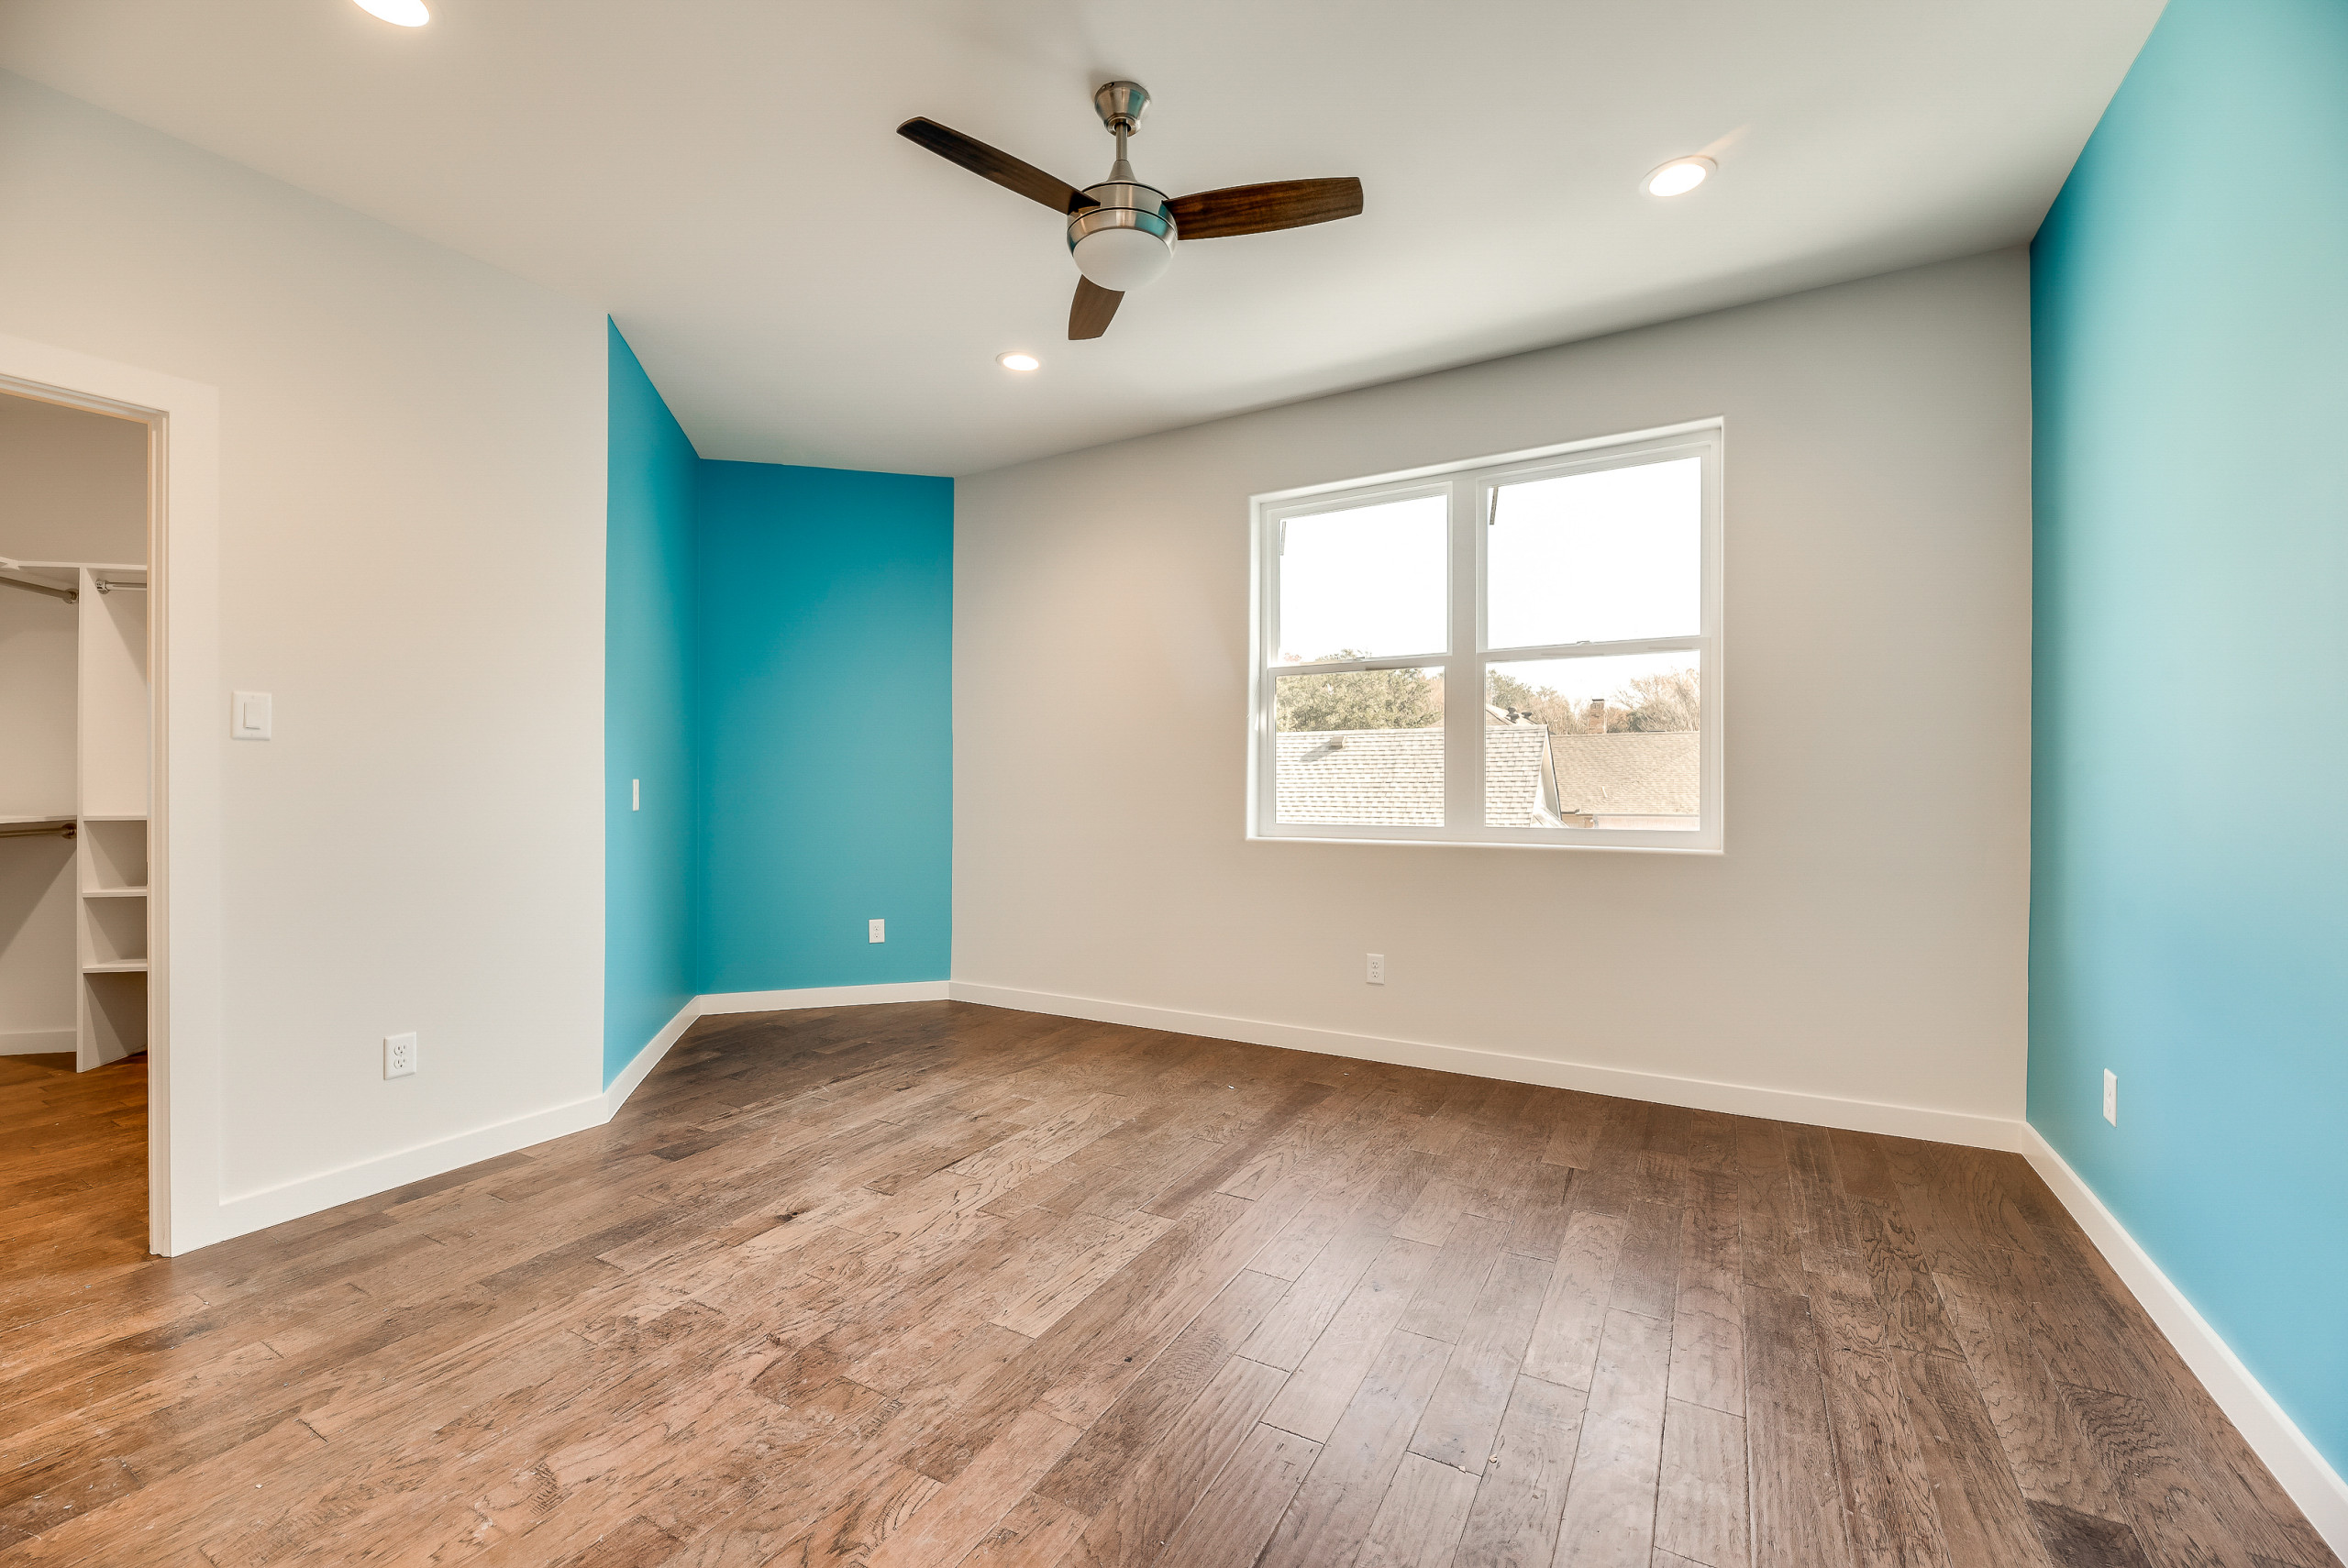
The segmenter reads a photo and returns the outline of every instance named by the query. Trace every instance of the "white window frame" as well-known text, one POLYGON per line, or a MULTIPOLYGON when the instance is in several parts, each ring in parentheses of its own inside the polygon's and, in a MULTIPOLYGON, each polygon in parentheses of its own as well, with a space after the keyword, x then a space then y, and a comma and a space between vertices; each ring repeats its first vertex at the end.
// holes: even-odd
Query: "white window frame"
POLYGON ((1252 594, 1247 837, 1261 840, 1414 844, 1718 854, 1725 850, 1724 788, 1723 420, 1711 419, 1251 497, 1252 594), (1697 830, 1490 827, 1483 825, 1487 665, 1562 657, 1592 657, 1668 651, 1700 653, 1701 810, 1697 830), (1486 555, 1491 504, 1500 484, 1688 458, 1701 460, 1701 613, 1700 633, 1687 636, 1500 649, 1487 647, 1486 555), (1397 668, 1438 668, 1445 678, 1445 826, 1279 823, 1276 809, 1276 681, 1283 676, 1397 668), (1277 665, 1280 525, 1291 518, 1434 494, 1447 496, 1445 647, 1359 660, 1277 665))

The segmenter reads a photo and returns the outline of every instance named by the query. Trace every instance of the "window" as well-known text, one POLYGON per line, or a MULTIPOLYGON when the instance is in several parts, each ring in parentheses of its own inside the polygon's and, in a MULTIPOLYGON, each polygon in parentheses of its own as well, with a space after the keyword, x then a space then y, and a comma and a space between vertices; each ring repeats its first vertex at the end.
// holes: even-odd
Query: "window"
POLYGON ((1707 850, 1722 847, 1721 426, 1715 422, 1255 499, 1257 595, 1251 753, 1250 836, 1707 850))

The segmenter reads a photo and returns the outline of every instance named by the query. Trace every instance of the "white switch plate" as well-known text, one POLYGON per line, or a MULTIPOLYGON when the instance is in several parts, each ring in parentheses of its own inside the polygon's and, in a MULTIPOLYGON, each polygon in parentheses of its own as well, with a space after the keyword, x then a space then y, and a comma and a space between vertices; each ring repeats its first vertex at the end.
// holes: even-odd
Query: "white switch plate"
POLYGON ((1367 982, 1375 985, 1385 985, 1385 959, 1383 955, 1372 954, 1367 955, 1367 982))
POLYGON ((2117 1084, 2116 1074, 2108 1069, 2103 1072, 2103 1089, 2102 1110, 2105 1121, 2116 1127, 2117 1118, 2117 1084))
POLYGON ((412 1032, 383 1037, 383 1072, 386 1079, 414 1075, 417 1070, 418 1035, 412 1032))
POLYGON ((238 690, 232 693, 232 738, 246 740, 270 740, 272 734, 272 698, 271 693, 238 690))
POLYGON ((640 779, 631 779, 631 811, 640 811, 641 797, 640 785, 640 779))
POLYGON ((885 919, 873 919, 869 922, 869 942, 872 944, 880 944, 885 942, 885 919))

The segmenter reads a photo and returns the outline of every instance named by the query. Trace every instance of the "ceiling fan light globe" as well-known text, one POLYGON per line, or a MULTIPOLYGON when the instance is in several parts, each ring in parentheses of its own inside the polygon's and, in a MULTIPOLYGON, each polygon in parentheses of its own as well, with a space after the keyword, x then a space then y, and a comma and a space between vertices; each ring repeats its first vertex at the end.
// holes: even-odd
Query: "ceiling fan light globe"
POLYGON ((1145 228, 1118 226, 1099 228, 1077 237, 1071 248, 1079 271, 1099 288, 1119 293, 1130 292, 1155 281, 1170 264, 1172 250, 1170 239, 1145 228))

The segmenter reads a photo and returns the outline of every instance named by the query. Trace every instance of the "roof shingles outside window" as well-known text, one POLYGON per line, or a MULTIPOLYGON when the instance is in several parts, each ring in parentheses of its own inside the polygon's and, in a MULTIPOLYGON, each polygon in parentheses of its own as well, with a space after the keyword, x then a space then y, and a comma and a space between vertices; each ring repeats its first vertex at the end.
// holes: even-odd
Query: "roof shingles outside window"
MULTIPOLYGON (((1695 731, 1551 735, 1545 728, 1529 724, 1493 724, 1486 727, 1486 825, 1501 827, 1591 825, 1623 817, 1665 820, 1641 825, 1693 824, 1700 801, 1700 735, 1695 731)), ((1284 823, 1437 826, 1444 823, 1443 733, 1439 725, 1414 729, 1279 733, 1277 736, 1276 816, 1284 823)))

